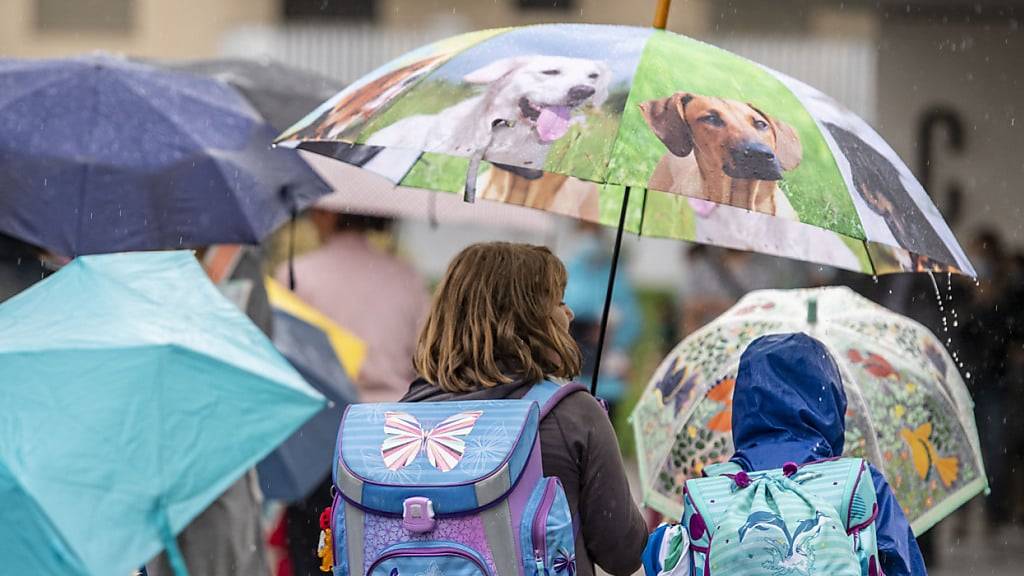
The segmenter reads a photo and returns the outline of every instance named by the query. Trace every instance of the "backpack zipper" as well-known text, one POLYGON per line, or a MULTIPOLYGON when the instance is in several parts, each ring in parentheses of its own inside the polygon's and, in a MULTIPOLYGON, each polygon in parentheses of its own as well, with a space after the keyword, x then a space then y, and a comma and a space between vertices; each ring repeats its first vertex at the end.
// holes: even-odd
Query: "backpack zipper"
POLYGON ((547 519, 556 496, 555 488, 559 481, 556 477, 547 478, 541 501, 535 514, 533 520, 531 532, 534 556, 538 574, 546 574, 546 560, 547 554, 545 538, 547 519))
POLYGON ((473 555, 457 548, 444 546, 436 547, 424 547, 419 549, 413 548, 399 549, 390 551, 383 554, 372 563, 366 573, 371 575, 377 567, 382 563, 391 558, 398 557, 420 557, 443 556, 457 556, 463 559, 471 562, 477 567, 481 574, 487 575, 491 574, 481 561, 473 555))

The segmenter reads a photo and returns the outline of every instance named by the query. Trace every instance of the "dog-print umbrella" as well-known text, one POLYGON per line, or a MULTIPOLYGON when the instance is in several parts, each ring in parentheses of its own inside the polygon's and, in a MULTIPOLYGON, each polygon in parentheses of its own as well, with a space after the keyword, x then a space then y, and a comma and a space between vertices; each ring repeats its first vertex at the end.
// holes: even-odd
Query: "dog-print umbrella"
POLYGON ((324 397, 310 387, 252 322, 213 286, 191 252, 180 251, 83 256, 0 306, 0 393, 4 403, 0 415, 0 560, 4 574, 88 576, 129 573, 166 547, 177 576, 188 575, 174 537, 239 478, 325 405, 324 397))
POLYGON ((315 151, 384 176, 394 184, 528 206, 616 227, 621 219, 626 231, 764 252, 870 273, 928 269, 974 272, 959 245, 928 196, 893 150, 862 120, 820 92, 796 80, 718 48, 663 30, 615 26, 556 24, 482 31, 457 36, 404 55, 345 88, 278 138, 279 145, 315 151))
POLYGON ((606 25, 553 24, 480 31, 461 35, 418 49, 376 70, 335 95, 278 138, 278 144, 320 153, 386 177, 395 185, 463 195, 464 199, 507 202, 617 227, 616 257, 624 230, 646 236, 668 237, 794 258, 872 274, 917 270, 962 271, 973 275, 973 268, 929 197, 889 146, 864 122, 810 86, 720 49, 664 30, 606 25))
POLYGON ((844 454, 866 458, 884 473, 916 534, 920 534, 987 487, 971 400, 957 367, 939 340, 923 326, 862 297, 845 287, 803 290, 765 290, 750 293, 719 318, 682 341, 660 364, 632 414, 645 504, 668 516, 680 518, 684 480, 700 475, 704 466, 728 459, 732 454, 732 395, 741 354, 750 342, 762 335, 804 331, 825 343, 838 364, 848 400, 844 454))
POLYGON ((528 231, 538 235, 553 234, 558 216, 512 204, 493 202, 466 203, 457 195, 436 193, 430 190, 396 186, 385 178, 352 165, 341 163, 324 156, 299 150, 299 154, 332 188, 333 192, 319 199, 316 204, 317 208, 345 214, 359 214, 389 218, 395 218, 427 222, 431 228, 455 226, 474 226, 528 231))
POLYGON ((66 256, 130 250, 169 249, 223 243, 256 244, 296 212, 330 190, 296 154, 286 154, 268 148, 275 132, 236 90, 215 79, 103 55, 50 60, 0 59, 0 232, 66 256))

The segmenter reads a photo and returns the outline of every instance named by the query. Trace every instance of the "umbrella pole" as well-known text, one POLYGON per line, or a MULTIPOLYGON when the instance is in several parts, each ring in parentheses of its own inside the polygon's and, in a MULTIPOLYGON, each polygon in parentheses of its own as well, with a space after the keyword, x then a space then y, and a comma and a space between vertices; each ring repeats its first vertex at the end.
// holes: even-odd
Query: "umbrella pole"
POLYGON ((294 292, 296 287, 294 267, 294 262, 295 240, 298 212, 297 207, 293 205, 291 211, 291 221, 289 227, 288 254, 288 267, 289 289, 294 292))
POLYGON ((653 27, 659 29, 664 30, 666 27, 668 14, 671 2, 671 0, 659 0, 658 6, 657 6, 653 23, 653 27))
POLYGON ((626 216, 630 193, 630 186, 625 186, 623 199, 609 274, 607 289, 600 326, 591 385, 591 394, 596 396, 601 360, 606 334, 612 299, 626 216))

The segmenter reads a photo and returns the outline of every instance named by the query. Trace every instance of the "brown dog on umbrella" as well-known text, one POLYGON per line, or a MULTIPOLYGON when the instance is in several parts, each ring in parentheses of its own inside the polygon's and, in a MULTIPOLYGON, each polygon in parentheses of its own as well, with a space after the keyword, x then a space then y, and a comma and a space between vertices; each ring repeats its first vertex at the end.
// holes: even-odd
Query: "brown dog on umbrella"
POLYGON ((743 208, 796 220, 796 214, 777 184, 785 172, 798 167, 802 157, 802 147, 798 135, 791 126, 771 117, 749 104, 731 100, 680 92, 668 97, 641 103, 640 107, 645 119, 655 135, 664 143, 668 150, 656 167, 648 183, 649 188, 743 208))

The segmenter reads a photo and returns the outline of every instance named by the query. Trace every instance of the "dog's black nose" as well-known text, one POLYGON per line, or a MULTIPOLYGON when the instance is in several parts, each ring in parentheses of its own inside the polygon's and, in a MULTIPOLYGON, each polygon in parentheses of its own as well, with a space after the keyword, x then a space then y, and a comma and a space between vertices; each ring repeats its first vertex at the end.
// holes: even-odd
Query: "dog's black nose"
POLYGON ((761 162, 770 161, 775 159, 774 151, 768 145, 758 142, 753 143, 748 143, 732 151, 733 160, 739 163, 744 161, 749 162, 761 162))
POLYGON ((580 101, 587 99, 595 93, 595 89, 592 86, 578 85, 573 87, 568 91, 568 95, 571 100, 580 101))
POLYGON ((748 142, 731 150, 732 164, 730 176, 741 178, 751 178, 763 180, 776 180, 781 178, 781 168, 771 147, 761 142, 748 142))

